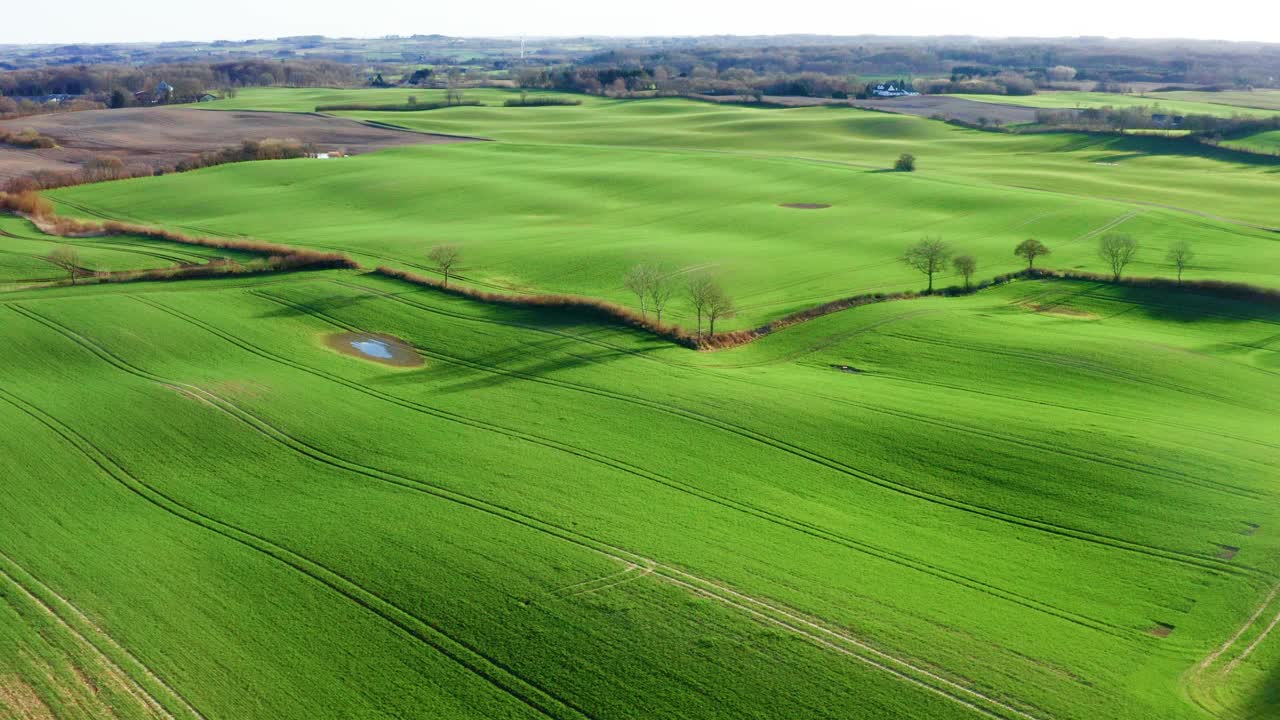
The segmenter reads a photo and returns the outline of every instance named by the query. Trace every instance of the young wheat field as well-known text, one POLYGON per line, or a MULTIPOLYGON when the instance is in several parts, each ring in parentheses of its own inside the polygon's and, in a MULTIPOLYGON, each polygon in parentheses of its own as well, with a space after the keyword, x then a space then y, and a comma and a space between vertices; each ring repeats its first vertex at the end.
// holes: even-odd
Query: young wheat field
MULTIPOLYGON (((927 119, 837 107, 770 109, 677 100, 584 98, 580 106, 504 107, 515 91, 467 91, 486 106, 334 114, 477 141, 400 147, 353 157, 250 162, 45 192, 61 217, 136 223, 192 236, 254 240, 349 255, 361 269, 231 273, 211 279, 93 282, 49 261, 51 247, 71 247, 82 275, 255 257, 141 234, 52 237, 24 217, 0 216, 0 478, 0 718, 558 718, 761 718, 1081 720, 1258 720, 1280 716, 1280 308, 1279 177, 1268 159, 1141 136, 987 134, 927 119), (696 350, 575 306, 514 301, 553 293, 598 299, 646 314, 627 273, 638 264, 657 269, 673 292, 662 320, 692 332, 702 321, 684 283, 712 277, 733 302, 716 331, 752 329, 824 303, 866 294, 883 299, 781 327, 730 348, 696 350), (924 237, 976 259, 974 284, 1027 267, 1013 247, 1033 237, 1052 250, 1035 264, 1072 277, 1019 275, 968 293, 950 263, 929 281, 900 258, 924 237), (1164 280, 1116 284, 1098 243, 1119 233, 1139 244, 1123 275, 1164 280), (448 291, 371 272, 378 265, 441 282, 439 246, 458 252, 448 291), (1195 251, 1179 279, 1168 249, 1183 241, 1195 251), (892 171, 902 152, 916 156, 915 172, 892 171), (1227 292, 1204 281, 1250 284, 1253 293, 1227 292), (519 297, 486 303, 479 292, 519 297)), ((247 89, 204 110, 309 112, 322 105, 440 102, 444 91, 247 89)))

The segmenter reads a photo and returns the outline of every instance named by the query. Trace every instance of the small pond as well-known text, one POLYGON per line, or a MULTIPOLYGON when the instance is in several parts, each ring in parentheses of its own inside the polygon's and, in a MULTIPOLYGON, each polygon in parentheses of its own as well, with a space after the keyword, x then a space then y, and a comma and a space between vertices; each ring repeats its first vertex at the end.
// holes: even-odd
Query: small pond
POLYGON ((325 343, 329 348, 341 353, 384 364, 399 367, 417 367, 423 364, 422 358, 413 347, 403 340, 390 335, 382 334, 345 332, 326 336, 325 343))

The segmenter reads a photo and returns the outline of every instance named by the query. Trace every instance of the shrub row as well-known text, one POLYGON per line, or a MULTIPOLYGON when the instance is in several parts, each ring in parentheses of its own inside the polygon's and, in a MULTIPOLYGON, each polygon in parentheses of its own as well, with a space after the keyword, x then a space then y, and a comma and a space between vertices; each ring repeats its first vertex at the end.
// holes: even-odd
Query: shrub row
POLYGON ((581 99, 564 97, 556 97, 536 96, 534 97, 524 97, 516 99, 509 99, 504 102, 504 106, 509 107, 561 106, 575 106, 583 104, 581 99))
POLYGON ((267 263, 279 270, 307 268, 312 269, 358 269, 360 265, 344 254, 298 249, 285 245, 254 240, 192 236, 165 229, 115 221, 97 222, 57 216, 50 202, 35 192, 8 193, 0 191, 0 210, 21 215, 32 221, 42 232, 63 237, 83 237, 113 235, 131 235, 191 245, 244 252, 267 256, 267 263))
POLYGON ((25 129, 17 133, 10 133, 0 128, 0 144, 6 144, 14 146, 35 149, 50 149, 56 147, 56 143, 52 138, 38 134, 35 130, 25 129))
POLYGON ((103 272, 95 272, 83 276, 100 283, 118 283, 204 279, 231 276, 242 276, 304 270, 342 269, 350 267, 346 258, 338 254, 304 253, 296 253, 288 255, 275 255, 265 258, 259 258, 243 263, 230 259, 218 258, 204 264, 182 265, 165 268, 103 272))
POLYGON ((518 307, 559 309, 580 312, 603 320, 641 329, 690 348, 702 347, 697 338, 678 326, 653 321, 626 307, 594 298, 555 294, 533 295, 512 295, 487 292, 456 285, 447 285, 436 279, 380 265, 374 270, 375 274, 434 289, 450 294, 489 303, 518 307))
POLYGON ((479 301, 520 307, 559 308, 585 312, 601 319, 644 330, 686 347, 702 350, 728 349, 749 343, 785 328, 850 308, 897 300, 907 300, 936 295, 951 297, 966 295, 1021 279, 1058 279, 1091 281, 1133 287, 1184 291, 1228 299, 1267 304, 1280 304, 1280 290, 1240 283, 1208 280, 1178 282, 1168 278, 1123 278, 1117 281, 1110 276, 1086 272, 1027 269, 999 275, 966 288, 954 286, 927 292, 870 293, 842 298, 792 313, 755 328, 698 336, 677 325, 656 323, 628 308, 593 298, 563 295, 510 295, 481 291, 454 285, 445 286, 440 280, 381 266, 374 273, 479 301))
POLYGON ((315 106, 315 112, 352 111, 420 111, 431 110, 459 106, 484 106, 483 102, 472 100, 464 100, 455 102, 440 102, 405 104, 384 104, 380 105, 368 104, 339 104, 315 106))

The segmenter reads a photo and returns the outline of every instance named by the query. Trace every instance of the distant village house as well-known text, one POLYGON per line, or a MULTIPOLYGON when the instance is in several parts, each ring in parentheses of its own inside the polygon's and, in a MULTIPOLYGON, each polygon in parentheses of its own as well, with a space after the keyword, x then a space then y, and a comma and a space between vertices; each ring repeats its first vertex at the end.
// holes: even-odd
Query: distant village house
POLYGON ((921 94, 904 86, 900 86, 893 83, 882 83, 876 85, 872 90, 872 95, 879 97, 892 97, 915 96, 921 94))

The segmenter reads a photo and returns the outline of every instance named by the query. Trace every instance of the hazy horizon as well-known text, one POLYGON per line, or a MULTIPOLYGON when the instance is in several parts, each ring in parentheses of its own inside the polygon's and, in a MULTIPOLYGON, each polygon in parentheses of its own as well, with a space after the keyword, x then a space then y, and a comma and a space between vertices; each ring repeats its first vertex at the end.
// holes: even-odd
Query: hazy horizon
POLYGON ((35 28, 15 23, 0 27, 0 44, 130 43, 172 41, 235 41, 307 35, 360 39, 435 34, 459 37, 685 37, 715 35, 756 36, 794 35, 1019 38, 1057 39, 1087 36, 1113 39, 1190 40, 1280 43, 1280 4, 1251 0, 1235 3, 1230 15, 1163 13, 1097 0, 1080 0, 1066 12, 1031 9, 1012 0, 988 0, 976 14, 973 6, 922 0, 903 0, 891 8, 857 9, 816 0, 795 0, 782 14, 721 2, 695 4, 655 0, 638 13, 578 0, 562 0, 549 6, 498 0, 479 13, 472 7, 449 6, 428 8, 407 0, 386 0, 373 12, 353 16, 337 3, 279 0, 269 3, 231 0, 218 6, 218 13, 180 13, 161 0, 126 0, 108 6, 94 0, 66 0, 60 4, 57 25, 35 28))

